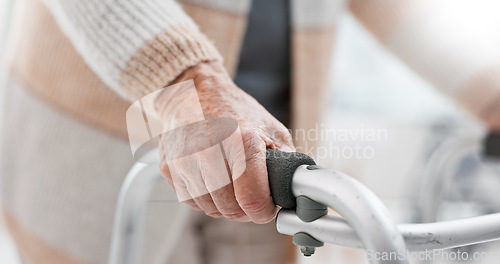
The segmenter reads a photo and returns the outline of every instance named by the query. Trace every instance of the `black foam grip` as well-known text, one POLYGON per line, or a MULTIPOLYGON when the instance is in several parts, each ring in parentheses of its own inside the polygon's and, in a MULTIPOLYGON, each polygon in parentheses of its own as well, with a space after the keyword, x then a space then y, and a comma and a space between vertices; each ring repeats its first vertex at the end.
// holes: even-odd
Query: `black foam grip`
POLYGON ((296 207, 296 200, 292 192, 292 187, 291 189, 293 174, 297 168, 302 165, 315 165, 314 160, 306 154, 295 152, 284 152, 267 148, 266 162, 270 188, 272 197, 275 204, 287 209, 292 209, 296 207))
POLYGON ((485 153, 486 156, 491 157, 500 158, 500 133, 492 133, 487 136, 487 137, 485 141, 485 145, 484 149, 485 153))

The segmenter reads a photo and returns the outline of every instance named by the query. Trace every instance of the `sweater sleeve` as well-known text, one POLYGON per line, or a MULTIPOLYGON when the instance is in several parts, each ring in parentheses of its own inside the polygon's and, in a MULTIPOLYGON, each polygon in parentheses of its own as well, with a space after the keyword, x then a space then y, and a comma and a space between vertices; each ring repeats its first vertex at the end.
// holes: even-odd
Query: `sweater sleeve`
POLYGON ((99 77, 112 89, 122 96, 132 101, 136 100, 167 85, 185 70, 203 61, 222 60, 213 44, 200 31, 197 26, 189 16, 185 14, 179 4, 173 0, 44 0, 59 25, 86 62, 99 77))
POLYGON ((495 127, 500 119, 500 49, 499 18, 491 5, 494 1, 416 0, 350 0, 350 9, 361 22, 390 50, 421 76, 431 83, 442 93, 448 95, 475 115, 485 121, 491 126, 495 127))

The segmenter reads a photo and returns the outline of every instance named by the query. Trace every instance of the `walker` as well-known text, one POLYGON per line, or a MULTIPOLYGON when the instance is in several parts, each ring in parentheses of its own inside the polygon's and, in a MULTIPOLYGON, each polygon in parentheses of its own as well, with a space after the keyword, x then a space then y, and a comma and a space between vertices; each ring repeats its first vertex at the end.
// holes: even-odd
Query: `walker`
MULTIPOLYGON (((478 244, 500 239, 500 212, 465 219, 417 224, 395 224, 381 200, 362 184, 349 176, 340 172, 319 167, 307 155, 299 153, 288 153, 272 150, 267 150, 267 163, 271 192, 275 203, 282 207, 276 218, 276 227, 279 233, 292 236, 294 244, 298 245, 305 256, 311 256, 316 248, 328 243, 349 247, 364 249, 369 252, 393 257, 389 259, 369 258, 370 263, 409 263, 409 259, 402 257, 394 257, 401 253, 453 248, 462 246, 478 244), (336 211, 342 217, 328 214, 328 207, 336 211)), ((116 211, 109 264, 139 264, 143 237, 143 223, 150 194, 154 186, 163 180, 157 164, 145 164, 138 162, 131 168, 122 186, 116 211)), ((448 180, 440 174, 447 165, 457 165, 464 152, 479 152, 498 162, 500 157, 500 135, 490 135, 485 140, 486 144, 481 145, 479 140, 458 143, 458 150, 447 148, 448 155, 436 155, 429 165, 428 174, 439 174, 440 177, 426 177, 425 181, 431 185, 431 193, 422 198, 421 214, 424 220, 435 220, 436 204, 439 200, 440 189, 448 180)))

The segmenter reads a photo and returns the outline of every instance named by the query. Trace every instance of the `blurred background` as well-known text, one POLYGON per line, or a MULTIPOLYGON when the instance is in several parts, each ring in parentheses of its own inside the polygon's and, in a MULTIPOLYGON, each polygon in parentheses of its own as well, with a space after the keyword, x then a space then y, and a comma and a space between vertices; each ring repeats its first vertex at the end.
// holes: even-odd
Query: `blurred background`
MULTIPOLYGON (((341 18, 333 59, 330 106, 326 115, 325 128, 338 132, 368 133, 377 130, 382 136, 373 140, 367 140, 366 137, 334 138, 325 143, 325 149, 336 147, 340 154, 336 155, 317 156, 321 165, 343 171, 359 179, 383 199, 397 222, 416 222, 422 220, 419 202, 427 196, 432 196, 432 190, 421 188, 421 181, 425 180, 429 173, 426 169, 431 156, 447 138, 454 137, 476 138, 485 133, 481 124, 471 118, 450 101, 436 92, 434 88, 409 69, 399 60, 381 46, 347 11, 341 18), (353 149, 357 145, 373 154, 358 158, 348 157, 341 152, 346 149, 353 149)), ((439 197, 438 205, 433 206, 437 219, 450 219, 487 213, 495 208, 494 204, 489 209, 486 202, 462 201, 464 197, 451 192, 439 197)), ((319 249, 313 257, 306 259, 301 257, 299 263, 366 263, 363 252, 334 246, 327 246, 319 249)), ((0 225, 0 263, 18 264, 15 249, 2 225, 0 225)), ((12 0, 1 0, 0 5, 0 49, 3 53, 12 0)), ((478 165, 481 161, 471 154, 463 157, 470 165, 464 168, 450 168, 456 176, 466 171, 471 175, 476 173, 482 165, 478 165)), ((484 176, 479 186, 497 186, 497 179, 484 176)), ((499 251, 494 244, 485 245, 488 250, 499 251)), ((0 110, 4 98, 0 93, 0 110)), ((492 7, 499 7, 493 0, 492 7)), ((496 19, 500 25, 500 15, 496 19)))
MULTIPOLYGON (((3 106, 4 98, 4 68, 3 59, 8 28, 10 17, 13 1, 11 0, 0 0, 0 133, 3 132, 1 119, 4 113, 2 112, 4 108, 3 106)), ((4 227, 3 222, 2 216, 0 214, 0 263, 9 263, 16 264, 20 263, 13 244, 9 236, 4 227)))
MULTIPOLYGON (((333 145, 341 153, 335 152, 324 159, 318 157, 321 165, 348 173, 360 180, 378 195, 389 209, 396 221, 400 223, 414 223, 422 221, 422 210, 437 210, 436 220, 447 220, 479 215, 498 209, 496 205, 482 211, 478 209, 484 204, 465 201, 464 196, 450 193, 439 198, 433 208, 422 208, 421 204, 432 192, 426 179, 434 176, 429 171, 431 157, 444 163, 454 182, 458 174, 467 173, 469 177, 474 179, 485 176, 475 170, 484 165, 473 150, 468 150, 452 143, 445 147, 446 141, 461 140, 474 142, 486 132, 484 126, 447 98, 436 91, 433 86, 417 75, 400 60, 387 50, 349 13, 345 13, 341 20, 333 58, 332 81, 332 92, 325 125, 326 129, 337 132, 337 140, 330 138, 325 143, 325 149, 332 149, 333 145), (434 154, 439 150, 449 153, 455 150, 464 151, 464 157, 457 158, 469 159, 471 165, 461 169, 447 163, 448 154, 434 154), (364 132, 379 131, 383 136, 367 143, 366 137, 340 138, 339 134, 347 130, 353 135, 364 132), (359 158, 351 158, 349 151, 360 145, 365 150, 373 150, 374 154, 359 158), (342 150, 347 150, 348 156, 342 154, 342 150)), ((363 251, 343 248, 337 246, 327 245, 317 250, 317 254, 310 258, 300 258, 300 263, 368 263, 363 251)), ((474 184, 481 190, 485 190, 489 184, 498 188, 499 173, 498 162, 487 166, 496 168, 489 172, 493 177, 489 178, 482 184, 474 184)), ((492 243, 484 248, 493 252, 499 252, 500 248, 492 243)), ((496 258, 491 259, 473 263, 496 263, 496 258)), ((493 197, 489 201, 500 198, 495 190, 491 190, 493 197)), ((449 184, 451 188, 460 187, 449 184)), ((497 5, 491 1, 492 7, 497 5)))

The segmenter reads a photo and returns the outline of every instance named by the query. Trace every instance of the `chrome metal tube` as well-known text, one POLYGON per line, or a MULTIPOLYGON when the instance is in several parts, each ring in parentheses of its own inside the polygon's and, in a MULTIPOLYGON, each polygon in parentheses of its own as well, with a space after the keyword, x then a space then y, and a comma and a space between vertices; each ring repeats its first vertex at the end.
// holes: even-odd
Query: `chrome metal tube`
MULTIPOLYGON (((397 226, 405 241, 408 251, 420 251, 453 248, 456 247, 488 242, 496 240, 500 240, 500 213, 458 220, 421 224, 402 224, 397 226)), ((278 232, 288 235, 292 235, 299 231, 307 233, 319 240, 328 243, 354 248, 364 249, 363 244, 358 237, 354 229, 341 217, 329 215, 308 223, 301 221, 297 216, 293 210, 282 210, 277 217, 277 226, 278 232)))
MULTIPOLYGON (((380 200, 368 189, 363 185, 354 179, 342 173, 331 170, 319 168, 311 170, 307 168, 308 166, 302 165, 295 172, 292 184, 293 194, 297 197, 303 195, 308 197, 318 202, 329 206, 341 214, 353 229, 363 244, 365 249, 380 253, 395 254, 399 252, 406 252, 406 246, 402 236, 396 226, 392 221, 387 210, 380 200)), ((383 263, 407 263, 407 259, 393 259, 383 263)), ((371 263, 380 263, 376 260, 372 259, 371 263)), ((278 217, 278 229, 281 224, 278 217)), ((315 232, 308 234, 315 237, 315 232)), ((317 229, 321 229, 321 225, 317 225, 317 229)))
MULTIPOLYGON (((319 168, 311 170, 304 166, 300 166, 295 172, 292 187, 293 193, 296 197, 302 195, 329 206, 340 213, 344 217, 326 216, 312 222, 306 223, 299 219, 292 210, 282 210, 277 217, 277 228, 280 233, 293 235, 299 232, 304 232, 324 242, 351 247, 369 249, 375 252, 392 253, 405 252, 407 247, 411 251, 419 251, 433 249, 441 249, 474 244, 500 239, 500 213, 467 219, 425 224, 406 224, 397 226, 391 222, 389 215, 383 204, 370 190, 354 179, 344 174, 335 171, 319 168)), ((144 220, 149 198, 153 190, 162 180, 157 164, 145 164, 137 162, 130 170, 120 191, 115 219, 109 264, 140 264, 143 236, 144 220)), ((384 263, 406 263, 408 260, 400 260, 384 261, 384 263)), ((378 263, 375 259, 371 259, 372 263, 378 263)))
POLYGON ((120 191, 114 224, 109 264, 140 264, 142 244, 144 234, 144 219, 146 215, 146 210, 151 193, 156 186, 163 180, 159 170, 158 164, 145 164, 137 162, 129 172, 124 182, 120 191))
POLYGON ((456 137, 452 137, 446 141, 433 153, 425 170, 420 189, 426 192, 419 192, 426 195, 420 195, 418 202, 418 211, 419 222, 427 223, 436 221, 438 209, 444 198, 443 195, 450 193, 450 188, 456 185, 452 183, 453 177, 452 172, 448 169, 459 167, 459 164, 466 155, 473 153, 481 154, 481 137, 460 136, 456 137))

